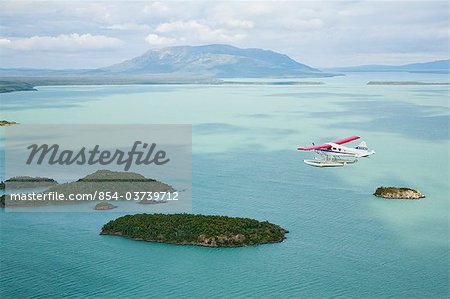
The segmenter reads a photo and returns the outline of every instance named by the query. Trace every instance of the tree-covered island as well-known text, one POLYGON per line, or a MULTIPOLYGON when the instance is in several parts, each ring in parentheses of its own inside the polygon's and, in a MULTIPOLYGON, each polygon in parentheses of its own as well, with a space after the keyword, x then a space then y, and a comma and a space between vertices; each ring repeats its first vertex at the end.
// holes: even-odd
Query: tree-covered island
POLYGON ((17 124, 17 122, 5 120, 0 120, 0 126, 8 126, 17 124))
POLYGON ((420 192, 420 191, 409 188, 387 187, 381 187, 377 188, 374 194, 375 196, 390 199, 404 199, 415 200, 426 197, 420 192))
POLYGON ((288 231, 279 226, 266 221, 262 222, 255 219, 220 216, 185 214, 136 214, 134 215, 127 215, 111 221, 104 225, 101 231, 100 235, 114 235, 131 238, 136 240, 186 245, 193 245, 211 247, 237 247, 281 242, 285 239, 285 235, 288 231))
POLYGON ((18 176, 0 182, 0 190, 9 189, 35 188, 46 187, 50 187, 59 184, 54 179, 43 177, 18 176))

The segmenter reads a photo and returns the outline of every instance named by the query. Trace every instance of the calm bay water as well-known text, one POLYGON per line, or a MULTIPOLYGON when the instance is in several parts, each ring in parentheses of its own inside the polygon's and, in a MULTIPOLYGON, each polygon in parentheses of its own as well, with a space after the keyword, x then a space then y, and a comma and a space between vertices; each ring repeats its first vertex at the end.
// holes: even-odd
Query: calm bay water
POLYGON ((8 213, 0 210, 1 236, 1 298, 98 297, 264 297, 447 298, 449 281, 448 254, 449 95, 447 86, 367 86, 366 82, 372 80, 447 82, 448 76, 424 74, 361 74, 318 80, 327 84, 306 86, 233 85, 215 86, 202 85, 190 86, 93 86, 39 87, 39 92, 21 92, 1 95, 1 118, 29 124, 164 123, 193 123, 193 212, 200 213, 250 217, 279 224, 290 231, 284 243, 242 248, 220 249, 147 243, 98 234, 103 224, 121 213, 8 213), (301 161, 313 155, 296 151, 296 146, 323 142, 355 134, 360 135, 377 154, 348 167, 333 169, 319 169, 307 166, 301 161), (373 198, 372 193, 379 185, 396 185, 417 188, 428 196, 420 201, 392 201, 373 198))

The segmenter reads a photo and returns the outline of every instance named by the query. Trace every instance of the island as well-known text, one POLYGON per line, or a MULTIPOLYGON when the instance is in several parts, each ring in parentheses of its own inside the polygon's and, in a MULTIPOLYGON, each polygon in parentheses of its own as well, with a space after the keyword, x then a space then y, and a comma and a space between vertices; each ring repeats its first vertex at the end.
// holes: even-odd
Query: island
POLYGON ((0 120, 0 126, 8 126, 18 124, 17 122, 5 120, 0 120))
POLYGON ((377 188, 374 194, 375 196, 384 198, 393 199, 402 199, 417 200, 425 197, 422 193, 417 190, 416 190, 409 188, 386 187, 385 187, 381 187, 377 188))
POLYGON ((288 231, 277 225, 268 222, 245 218, 192 214, 136 214, 132 215, 126 215, 111 221, 104 225, 101 231, 100 235, 112 235, 125 237, 141 241, 155 242, 186 245, 192 245, 210 247, 238 247, 282 242, 285 238, 285 235, 288 231))
MULTIPOLYGON (((5 201, 7 207, 27 207, 52 205, 76 204, 85 202, 80 200, 69 200, 70 194, 81 194, 95 198, 95 194, 99 194, 98 200, 107 200, 126 201, 130 194, 134 196, 132 199, 138 203, 142 200, 144 204, 153 204, 145 198, 134 199, 135 192, 149 192, 158 193, 163 192, 167 193, 176 191, 171 185, 164 183, 152 178, 147 178, 140 174, 132 172, 127 172, 104 170, 97 170, 97 171, 82 178, 76 181, 60 184, 51 179, 45 178, 18 177, 6 180, 0 184, 0 188, 12 189, 49 187, 37 194, 42 195, 42 200, 26 200, 26 194, 21 192, 20 201, 16 196, 14 200, 11 195, 6 195, 5 201), (66 200, 53 200, 51 196, 56 196, 65 195, 66 200)), ((165 203, 166 201, 161 200, 157 203, 165 203)))
POLYGON ((9 189, 16 189, 39 188, 50 187, 59 184, 54 179, 43 177, 18 176, 0 182, 0 190, 9 189))
POLYGON ((147 199, 143 199, 137 202, 140 204, 148 205, 155 204, 167 203, 167 200, 159 200, 147 199))
POLYGON ((219 44, 210 44, 197 46, 183 45, 150 49, 146 52, 131 59, 103 67, 90 69, 34 69, 0 68, 0 93, 17 91, 34 90, 36 86, 95 85, 121 85, 140 84, 144 85, 159 84, 256 84, 281 85, 312 85, 323 84, 323 82, 297 82, 298 78, 321 78, 337 76, 343 74, 328 73, 299 62, 282 53, 258 48, 239 48, 231 45, 219 44), (285 78, 290 80, 282 82, 255 82, 254 78, 285 78), (225 82, 224 77, 234 81, 233 78, 250 78, 249 82, 225 82))
POLYGON ((94 208, 94 210, 108 210, 113 209, 118 207, 110 203, 104 202, 101 203, 98 203, 94 208))
POLYGON ((11 79, 13 80, 4 81, 6 80, 0 80, 0 93, 5 93, 19 91, 36 91, 38 90, 34 88, 33 84, 31 84, 27 82, 22 82, 18 81, 13 78, 11 79))

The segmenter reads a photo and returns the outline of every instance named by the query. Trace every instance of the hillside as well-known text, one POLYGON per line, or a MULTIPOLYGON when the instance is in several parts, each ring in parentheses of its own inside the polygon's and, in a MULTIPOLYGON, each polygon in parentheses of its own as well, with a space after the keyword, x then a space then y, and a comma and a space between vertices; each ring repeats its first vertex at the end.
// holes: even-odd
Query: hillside
MULTIPOLYGON (((134 201, 134 192, 174 192, 175 190, 172 186, 153 179, 144 177, 140 174, 131 172, 123 172, 104 170, 99 170, 76 181, 62 184, 54 184, 40 194, 42 195, 59 194, 65 195, 66 200, 59 200, 57 201, 49 199, 47 200, 43 199, 38 201, 22 200, 9 200, 9 196, 7 196, 7 206, 25 206, 80 203, 82 201, 68 200, 69 194, 79 194, 90 195, 97 200, 102 200, 106 199, 115 200, 127 200, 127 193, 132 195, 134 201), (106 196, 107 193, 111 195, 106 196), (113 194, 118 196, 112 196, 113 194), (99 195, 95 197, 98 193, 99 195)), ((138 198, 145 201, 147 197, 143 198, 138 198)))
POLYGON ((100 74, 110 73, 117 74, 131 74, 135 75, 159 73, 185 73, 208 74, 218 77, 293 77, 297 76, 302 77, 320 77, 330 75, 325 74, 318 70, 298 62, 285 55, 273 51, 254 48, 244 49, 228 45, 213 44, 215 45, 195 46, 179 46, 157 49, 153 49, 138 57, 132 59, 109 67, 102 68, 95 70, 100 74))
POLYGON ((52 84, 53 85, 78 84, 82 85, 92 83, 106 84, 111 80, 115 84, 123 82, 130 84, 175 83, 197 83, 198 81, 211 83, 213 78, 238 78, 287 77, 321 77, 334 76, 335 74, 325 73, 319 70, 298 62, 283 54, 272 51, 255 48, 242 49, 229 45, 214 44, 201 46, 176 46, 150 50, 142 55, 126 61, 106 67, 94 69, 72 70, 52 70, 9 68, 0 68, 0 77, 16 82, 15 78, 19 78, 19 82, 31 83, 36 86, 52 84), (37 81, 33 78, 45 78, 37 81))
POLYGON ((420 72, 427 73, 450 73, 450 60, 438 60, 436 61, 427 62, 421 63, 416 63, 401 65, 366 65, 356 66, 342 67, 330 68, 324 69, 329 71, 348 72, 411 72, 416 73, 420 72))

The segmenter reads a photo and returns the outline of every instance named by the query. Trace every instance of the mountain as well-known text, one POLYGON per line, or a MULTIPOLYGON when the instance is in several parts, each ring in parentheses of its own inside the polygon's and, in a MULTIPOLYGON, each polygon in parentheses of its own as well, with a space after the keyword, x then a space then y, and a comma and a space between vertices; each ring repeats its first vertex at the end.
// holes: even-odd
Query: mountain
POLYGON ((329 68, 324 70, 330 71, 349 72, 408 72, 439 73, 450 73, 450 60, 439 60, 435 61, 428 62, 422 63, 416 63, 401 65, 369 65, 355 66, 345 67, 329 68))
POLYGON ((316 77, 331 76, 319 70, 300 63, 283 54, 268 50, 254 48, 244 49, 228 45, 216 44, 212 45, 196 46, 176 46, 150 50, 140 56, 124 62, 107 67, 96 69, 94 73, 100 75, 112 74, 121 75, 125 74, 130 75, 164 74, 171 73, 198 74, 210 75, 221 78, 240 77, 316 77))

